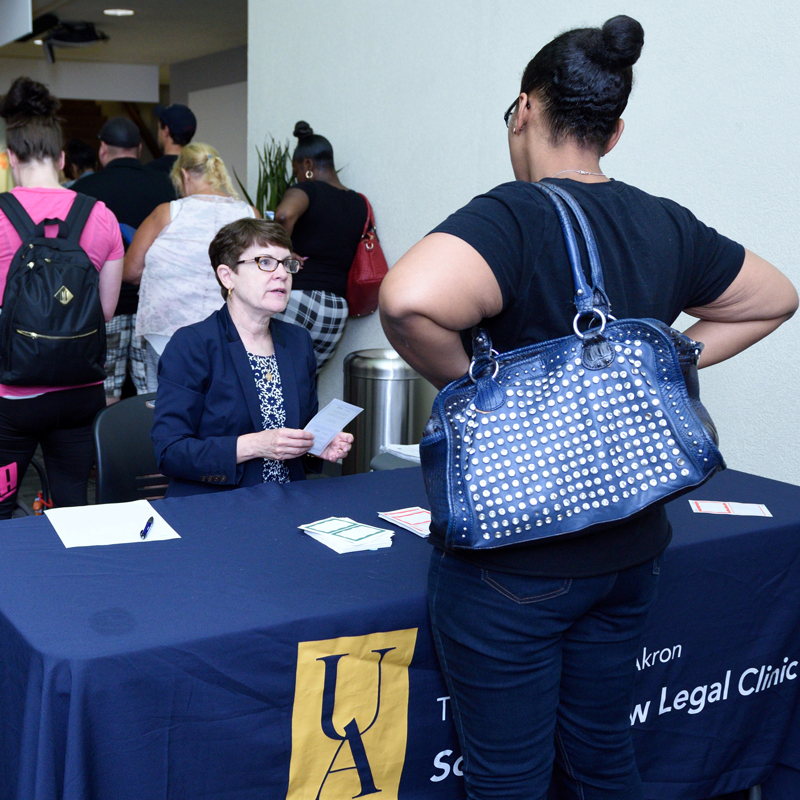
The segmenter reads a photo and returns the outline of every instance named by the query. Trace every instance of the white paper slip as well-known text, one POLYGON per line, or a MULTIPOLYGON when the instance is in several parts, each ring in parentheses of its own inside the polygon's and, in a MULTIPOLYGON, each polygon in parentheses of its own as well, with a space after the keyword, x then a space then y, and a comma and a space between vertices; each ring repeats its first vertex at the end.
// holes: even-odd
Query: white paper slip
POLYGON ((431 517, 431 512, 420 507, 410 507, 387 512, 378 512, 379 517, 396 525, 410 531, 423 538, 427 538, 430 532, 429 529, 431 517))
POLYGON ((147 500, 138 500, 133 502, 50 509, 44 512, 66 548, 132 543, 142 544, 181 537, 156 511, 147 500), (153 523, 145 539, 141 538, 141 533, 150 517, 154 518, 153 523))
POLYGON ((732 502, 689 500, 690 506, 695 513, 702 513, 732 515, 756 516, 765 517, 772 517, 772 515, 764 504, 756 504, 732 502))
POLYGON ((359 407, 334 398, 333 400, 314 416, 305 427, 304 430, 312 432, 315 438, 314 445, 308 452, 318 457, 336 435, 343 430, 346 425, 360 413, 364 410, 359 407))
POLYGON ((415 463, 420 464, 419 444, 389 444, 380 446, 380 453, 388 453, 395 456, 415 463))

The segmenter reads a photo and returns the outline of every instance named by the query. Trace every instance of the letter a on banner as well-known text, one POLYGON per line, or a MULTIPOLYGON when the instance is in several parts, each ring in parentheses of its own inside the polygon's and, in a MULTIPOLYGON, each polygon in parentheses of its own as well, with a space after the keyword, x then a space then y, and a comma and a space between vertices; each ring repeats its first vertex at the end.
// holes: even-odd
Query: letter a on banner
POLYGON ((417 634, 417 628, 352 637, 299 643, 292 725, 292 750, 287 800, 337 800, 360 797, 381 800, 397 800, 406 748, 409 693, 408 669, 413 656, 417 634))

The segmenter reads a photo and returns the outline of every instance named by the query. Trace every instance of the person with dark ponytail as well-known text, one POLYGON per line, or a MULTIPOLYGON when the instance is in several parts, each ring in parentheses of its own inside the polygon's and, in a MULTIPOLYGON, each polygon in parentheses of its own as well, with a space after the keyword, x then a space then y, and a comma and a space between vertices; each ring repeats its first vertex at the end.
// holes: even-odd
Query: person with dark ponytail
MULTIPOLYGON (((105 406, 103 381, 69 386, 0 385, 0 503, 0 519, 10 518, 15 505, 18 485, 37 447, 41 443, 53 501, 56 506, 86 505, 88 477, 93 464, 92 422, 95 414, 105 406)), ((16 186, 10 193, 35 224, 48 220, 66 220, 78 194, 59 185, 59 173, 65 162, 60 122, 56 115, 60 102, 41 84, 23 76, 16 80, 0 103, 0 114, 6 121, 9 159, 16 186)), ((120 290, 124 250, 118 221, 102 202, 96 201, 80 234, 79 244, 99 273, 97 289, 105 321, 112 318, 120 290)), ((22 245, 22 239, 6 215, 0 211, 0 296, 5 300, 6 283, 13 258, 22 245)), ((56 226, 45 226, 45 235, 54 236, 58 230, 56 226)), ((66 302, 80 302, 81 298, 68 296, 66 302)))
MULTIPOLYGON (((530 183, 542 181, 567 189, 580 203, 594 230, 611 307, 616 318, 655 318, 671 325, 683 310, 697 318, 686 334, 706 344, 698 366, 705 367, 730 358, 772 332, 795 312, 799 301, 794 287, 774 266, 699 221, 688 209, 606 176, 599 162, 620 140, 636 61, 645 41, 641 24, 627 16, 617 16, 601 27, 570 30, 544 46, 525 68, 519 93, 504 115, 514 180, 475 198, 416 245, 391 269, 381 288, 381 318, 392 345, 419 372, 440 387, 465 375, 470 365, 466 333, 477 323, 487 329, 499 353, 571 334, 574 313, 572 276, 559 221, 550 200, 530 183)), ((636 654, 671 531, 663 505, 654 505, 637 516, 607 527, 490 550, 446 550, 445 531, 432 527, 430 538, 434 548, 429 576, 429 605, 435 642, 446 680, 462 751, 467 797, 544 800, 556 760, 567 796, 589 800, 641 800, 643 793, 630 735, 636 654)))
POLYGON ((315 134, 307 122, 301 121, 295 125, 294 135, 299 141, 293 155, 292 165, 297 184, 286 192, 275 213, 275 221, 282 225, 292 238, 295 252, 303 261, 303 268, 294 278, 292 293, 286 311, 275 318, 305 326, 311 334, 317 361, 317 372, 331 358, 343 333, 349 310, 345 297, 348 273, 366 222, 367 210, 364 198, 341 183, 335 169, 332 146, 325 137, 315 134))

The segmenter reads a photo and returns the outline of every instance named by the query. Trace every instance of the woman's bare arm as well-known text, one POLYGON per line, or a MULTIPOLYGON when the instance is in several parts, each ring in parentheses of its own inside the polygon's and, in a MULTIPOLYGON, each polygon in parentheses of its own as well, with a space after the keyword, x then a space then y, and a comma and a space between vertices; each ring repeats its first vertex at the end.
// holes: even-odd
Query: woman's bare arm
POLYGON ((145 255, 159 234, 170 222, 170 203, 163 203, 156 207, 138 228, 124 259, 123 281, 138 285, 145 267, 145 255))
POLYGON ((469 359, 461 343, 460 332, 501 311, 503 304, 500 288, 490 266, 475 249, 461 239, 446 233, 433 233, 416 245, 392 267, 383 282, 380 295, 380 313, 384 330, 394 348, 413 368, 439 388, 465 374, 469 366, 469 359))
POLYGON ((121 285, 123 265, 123 259, 119 258, 112 261, 107 261, 100 272, 98 288, 101 304, 106 322, 110 321, 113 317, 118 301, 121 285))
POLYGON ((275 212, 274 221, 282 225, 290 236, 297 221, 308 208, 309 204, 308 195, 302 190, 295 188, 291 188, 286 191, 275 212))
POLYGON ((701 368, 713 365, 732 357, 754 344, 771 333, 794 314, 798 307, 798 295, 793 285, 777 268, 755 254, 746 250, 744 263, 738 276, 723 294, 715 301, 703 307, 686 309, 686 313, 700 319, 684 332, 705 345, 699 363, 701 368))

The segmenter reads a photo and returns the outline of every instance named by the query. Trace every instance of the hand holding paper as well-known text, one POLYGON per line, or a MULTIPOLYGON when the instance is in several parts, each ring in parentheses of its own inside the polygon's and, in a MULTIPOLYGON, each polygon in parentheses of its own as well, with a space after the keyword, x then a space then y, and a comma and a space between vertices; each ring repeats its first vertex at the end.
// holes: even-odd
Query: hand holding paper
MULTIPOLYGON (((334 399, 324 408, 305 426, 304 430, 312 432, 315 438, 314 445, 308 452, 313 455, 322 457, 323 452, 331 444, 336 436, 342 432, 343 428, 364 409, 337 399, 334 399)), ((348 434, 349 440, 348 444, 352 442, 352 437, 348 434)), ((340 443, 344 444, 345 440, 339 439, 340 443)), ((340 455, 335 458, 344 457, 340 455)))
POLYGON ((340 432, 333 439, 322 452, 319 457, 324 460, 334 462, 346 457, 350 451, 354 438, 352 434, 340 432))

